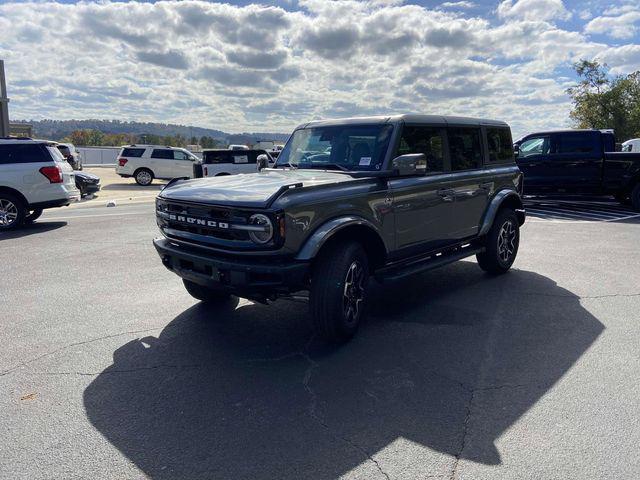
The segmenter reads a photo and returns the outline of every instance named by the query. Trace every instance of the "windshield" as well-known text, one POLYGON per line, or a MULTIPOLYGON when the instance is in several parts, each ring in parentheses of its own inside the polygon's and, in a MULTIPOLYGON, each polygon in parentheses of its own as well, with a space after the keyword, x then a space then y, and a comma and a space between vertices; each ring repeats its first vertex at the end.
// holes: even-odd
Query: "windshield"
POLYGON ((307 128, 296 130, 278 157, 276 167, 289 166, 301 168, 321 168, 341 170, 362 171, 381 170, 394 126, 388 125, 350 125, 307 128))

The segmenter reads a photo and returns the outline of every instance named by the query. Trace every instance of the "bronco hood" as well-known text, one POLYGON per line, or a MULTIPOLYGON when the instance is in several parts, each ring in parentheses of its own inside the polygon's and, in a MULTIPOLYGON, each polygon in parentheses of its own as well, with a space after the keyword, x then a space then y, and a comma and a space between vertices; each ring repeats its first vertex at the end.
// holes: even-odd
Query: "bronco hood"
POLYGON ((347 174, 322 170, 303 169, 299 170, 282 170, 268 169, 258 173, 230 175, 180 181, 169 185, 161 191, 159 197, 169 200, 175 200, 189 202, 249 207, 254 208, 265 208, 286 191, 286 186, 309 187, 353 181, 357 180, 347 174))

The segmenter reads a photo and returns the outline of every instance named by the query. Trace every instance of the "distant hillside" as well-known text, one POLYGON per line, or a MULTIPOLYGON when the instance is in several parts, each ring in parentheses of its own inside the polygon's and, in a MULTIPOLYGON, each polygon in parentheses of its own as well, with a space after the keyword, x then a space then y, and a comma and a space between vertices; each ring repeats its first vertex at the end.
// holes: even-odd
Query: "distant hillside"
POLYGON ((88 129, 101 131, 106 134, 121 134, 171 136, 181 135, 187 139, 194 137, 210 137, 225 143, 237 144, 254 143, 259 140, 272 140, 284 142, 288 137, 288 133, 251 133, 231 134, 218 130, 199 127, 170 124, 138 122, 126 122, 115 120, 99 120, 95 119, 83 120, 11 120, 16 123, 27 123, 33 125, 35 137, 56 140, 60 140, 75 131, 88 129))

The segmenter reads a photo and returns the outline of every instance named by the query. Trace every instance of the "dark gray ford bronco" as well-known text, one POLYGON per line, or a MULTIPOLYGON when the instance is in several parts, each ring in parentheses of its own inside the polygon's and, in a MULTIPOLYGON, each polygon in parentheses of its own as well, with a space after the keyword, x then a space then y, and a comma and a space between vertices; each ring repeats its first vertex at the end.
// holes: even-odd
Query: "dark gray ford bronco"
POLYGON ((156 201, 157 222, 164 237, 153 240, 164 265, 182 278, 189 294, 213 305, 235 295, 264 302, 301 291, 308 291, 311 314, 317 332, 329 340, 344 341, 355 333, 367 309, 369 278, 388 282, 476 254, 480 268, 495 275, 508 271, 515 259, 519 243, 519 228, 526 218, 522 203, 522 175, 515 163, 509 126, 502 122, 464 118, 421 115, 404 115, 311 122, 296 128, 273 167, 251 174, 188 180, 173 180, 162 190, 156 201))

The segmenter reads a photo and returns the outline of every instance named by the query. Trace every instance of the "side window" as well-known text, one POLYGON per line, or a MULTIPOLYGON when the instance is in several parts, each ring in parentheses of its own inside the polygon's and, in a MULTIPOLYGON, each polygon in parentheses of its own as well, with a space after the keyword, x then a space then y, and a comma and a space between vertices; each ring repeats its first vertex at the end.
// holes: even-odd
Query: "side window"
POLYGON ((0 164, 24 163, 51 162, 52 158, 45 149, 46 147, 40 144, 11 145, 7 144, 3 145, 0 145, 0 164))
POLYGON ((231 163, 230 155, 226 152, 205 152, 203 155, 203 159, 205 164, 218 164, 231 163))
POLYGON ((137 158, 142 157, 143 154, 145 150, 144 148, 123 148, 121 155, 121 156, 126 157, 137 158))
POLYGON ((398 149, 397 155, 401 155, 415 153, 424 153, 427 159, 427 174, 437 172, 442 172, 444 169, 444 156, 442 136, 442 130, 434 127, 410 126, 404 126, 398 149))
POLYGON ((174 159, 174 152, 173 150, 165 149, 154 149, 152 152, 151 158, 164 159, 174 159))
POLYGON ((537 155, 548 155, 550 151, 550 136, 541 136, 539 137, 533 137, 528 139, 521 143, 518 153, 518 158, 524 158, 537 155))
POLYGON ((455 171, 472 169, 480 167, 482 163, 482 150, 480 133, 480 129, 474 128, 457 128, 453 127, 447 129, 451 162, 451 170, 455 171))
POLYGON ((248 164, 249 162, 249 157, 248 152, 243 152, 245 153, 233 153, 232 155, 233 163, 236 164, 248 164))
POLYGON ((174 150, 173 153, 175 155, 172 157, 176 160, 189 160, 189 156, 184 152, 179 150, 174 150))
POLYGON ((510 129, 506 128, 486 128, 489 157, 489 162, 495 163, 504 162, 513 162, 513 144, 510 129))
POLYGON ((596 132, 576 132, 574 133, 566 133, 558 134, 558 142, 557 153, 565 154, 586 153, 594 153, 598 148, 598 137, 596 132))

